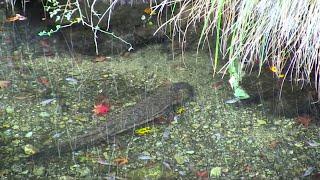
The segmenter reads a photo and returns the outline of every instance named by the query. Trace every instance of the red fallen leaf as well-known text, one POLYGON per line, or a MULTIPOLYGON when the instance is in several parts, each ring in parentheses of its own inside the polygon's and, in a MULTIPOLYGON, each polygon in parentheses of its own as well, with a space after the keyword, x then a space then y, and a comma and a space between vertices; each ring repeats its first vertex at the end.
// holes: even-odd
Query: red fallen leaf
POLYGON ((303 116, 298 116, 296 120, 296 121, 298 124, 302 124, 305 128, 309 128, 308 127, 312 119, 309 115, 301 115, 303 116))
POLYGON ((197 171, 196 174, 196 176, 200 179, 205 180, 203 179, 208 179, 208 171, 197 171))
POLYGON ((99 116, 103 116, 107 114, 110 110, 110 106, 104 103, 100 103, 102 104, 95 105, 92 111, 94 114, 94 115, 99 116))
POLYGON ((47 87, 50 85, 48 78, 44 77, 41 77, 37 78, 37 81, 41 84, 47 87))

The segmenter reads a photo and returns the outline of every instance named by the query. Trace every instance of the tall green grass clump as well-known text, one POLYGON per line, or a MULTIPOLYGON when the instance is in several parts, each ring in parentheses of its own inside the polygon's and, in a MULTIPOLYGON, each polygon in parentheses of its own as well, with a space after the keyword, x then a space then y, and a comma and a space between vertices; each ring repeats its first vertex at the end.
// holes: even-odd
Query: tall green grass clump
POLYGON ((268 65, 274 72, 278 76, 294 82, 303 82, 303 84, 313 84, 318 92, 320 87, 319 80, 320 36, 320 2, 312 0, 305 1, 297 0, 194 0, 174 0, 170 1, 164 1, 154 7, 161 11, 167 7, 179 6, 177 12, 172 14, 160 27, 171 26, 173 30, 183 41, 188 40, 187 33, 192 28, 197 29, 200 34, 199 44, 199 48, 208 41, 212 41, 212 37, 216 36, 214 43, 213 41, 215 54, 212 60, 213 71, 216 72, 217 63, 223 63, 223 68, 218 70, 226 72, 228 68, 230 73, 235 73, 236 81, 240 81, 244 72, 251 72, 253 66, 260 66, 259 75, 264 65, 268 65))

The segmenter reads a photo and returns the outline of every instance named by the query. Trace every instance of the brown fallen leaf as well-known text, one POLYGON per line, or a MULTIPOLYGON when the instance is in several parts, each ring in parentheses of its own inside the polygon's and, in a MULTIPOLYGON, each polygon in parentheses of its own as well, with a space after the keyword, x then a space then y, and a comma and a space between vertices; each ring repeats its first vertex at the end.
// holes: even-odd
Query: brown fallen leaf
POLYGON ((219 81, 217 82, 216 82, 212 84, 212 88, 215 90, 218 90, 222 88, 224 82, 223 81, 219 81))
POLYGON ((95 104, 100 104, 105 103, 106 104, 110 104, 110 102, 109 97, 101 93, 97 95, 95 99, 95 104))
POLYGON ((170 122, 164 115, 160 115, 160 116, 155 118, 154 121, 154 123, 159 124, 168 124, 170 122))
POLYGON ((47 87, 50 85, 49 80, 48 78, 44 77, 40 77, 36 79, 38 80, 37 81, 41 84, 47 87))
POLYGON ((132 54, 130 52, 126 51, 123 52, 119 55, 123 57, 125 58, 127 58, 132 54))
POLYGON ((43 48, 43 55, 46 57, 51 57, 55 56, 55 53, 51 51, 51 50, 47 48, 43 48))
POLYGON ((296 121, 298 124, 302 124, 305 128, 309 128, 308 127, 312 119, 313 118, 308 115, 301 115, 303 116, 298 116, 296 120, 296 121))
POLYGON ((128 158, 124 157, 118 157, 120 158, 116 158, 114 161, 114 163, 116 163, 118 165, 123 165, 128 164, 128 158))
POLYGON ((96 56, 94 60, 94 62, 103 62, 107 60, 110 60, 111 58, 112 57, 100 56, 96 56))
POLYGON ((44 39, 43 39, 39 41, 40 46, 44 48, 50 48, 51 46, 48 40, 44 39))
POLYGON ((249 172, 253 169, 252 168, 250 165, 246 164, 244 167, 244 171, 248 173, 249 172))
POLYGON ((270 142, 269 147, 269 148, 274 149, 276 148, 279 143, 279 141, 275 140, 274 140, 270 142))
POLYGON ((2 80, 1 82, 0 80, 0 89, 4 89, 9 87, 11 85, 11 81, 2 80))
POLYGON ((19 100, 23 100, 29 97, 23 96, 16 96, 15 98, 19 100))
POLYGON ((267 156, 261 152, 260 151, 259 158, 262 160, 267 160, 267 156))
POLYGON ((22 21, 27 19, 28 18, 19 14, 15 14, 17 15, 10 17, 6 19, 6 22, 9 22, 22 21))

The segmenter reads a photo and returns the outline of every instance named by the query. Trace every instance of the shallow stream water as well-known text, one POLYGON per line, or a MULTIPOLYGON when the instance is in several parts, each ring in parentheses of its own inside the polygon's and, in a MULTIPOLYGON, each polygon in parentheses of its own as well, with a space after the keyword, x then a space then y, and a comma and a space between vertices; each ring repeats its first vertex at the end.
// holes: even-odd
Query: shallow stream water
POLYGON ((0 76, 0 177, 9 178, 42 178, 46 177, 64 179, 91 178, 118 179, 238 179, 242 178, 271 179, 282 179, 318 177, 320 165, 320 133, 317 123, 317 106, 310 103, 314 101, 314 90, 301 89, 287 81, 281 89, 280 83, 266 67, 259 79, 254 73, 245 77, 243 85, 253 97, 247 101, 227 105, 225 101, 232 98, 232 91, 227 82, 227 77, 221 80, 221 73, 212 78, 209 56, 206 52, 185 52, 184 59, 178 53, 173 60, 171 54, 164 50, 161 44, 151 44, 130 53, 101 55, 97 57, 81 52, 70 51, 61 33, 47 38, 37 36, 42 27, 30 27, 27 21, 3 25, 1 33, 0 76), (76 151, 44 157, 30 158, 31 155, 47 146, 57 146, 58 153, 57 137, 67 141, 79 134, 83 134, 102 123, 108 121, 109 113, 119 113, 129 107, 133 107, 159 87, 171 82, 187 82, 195 88, 195 98, 179 107, 174 107, 168 115, 149 123, 127 131, 98 145, 93 145, 76 151), (96 102, 107 102, 111 110, 102 116, 95 115, 93 111, 96 102))

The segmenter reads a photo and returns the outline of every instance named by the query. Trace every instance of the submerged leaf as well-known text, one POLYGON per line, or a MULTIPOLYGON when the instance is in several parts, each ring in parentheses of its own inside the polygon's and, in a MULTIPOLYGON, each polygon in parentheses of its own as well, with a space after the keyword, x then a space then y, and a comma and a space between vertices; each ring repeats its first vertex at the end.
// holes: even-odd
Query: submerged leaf
POLYGON ((1 80, 0 83, 0 89, 3 89, 7 88, 11 85, 11 81, 9 81, 1 80))
POLYGON ((23 21, 27 19, 28 18, 19 14, 14 15, 16 16, 8 17, 6 20, 6 22, 12 22, 19 21, 23 21))
POLYGON ((224 83, 223 81, 220 81, 213 83, 211 87, 215 90, 217 90, 221 89, 224 83))
POLYGON ((305 177, 311 175, 311 174, 315 169, 315 167, 308 167, 307 169, 302 176, 303 177, 305 177))
POLYGON ((103 62, 107 60, 111 59, 111 57, 101 56, 96 56, 94 60, 94 62, 103 62))
POLYGON ((32 145, 30 144, 28 144, 23 147, 25 154, 29 155, 33 155, 37 153, 38 152, 40 151, 32 145))
POLYGON ((9 106, 5 109, 6 113, 11 114, 15 113, 14 112, 14 108, 9 106))
POLYGON ((50 85, 49 79, 46 77, 41 77, 37 78, 37 81, 41 84, 47 87, 50 85))
POLYGON ((302 124, 305 128, 309 128, 308 127, 312 119, 309 115, 304 115, 302 116, 298 116, 296 120, 296 121, 298 124, 302 124))
POLYGON ((222 168, 220 167, 213 167, 210 172, 210 177, 217 177, 221 176, 222 168))
POLYGON ((33 174, 37 176, 42 176, 45 172, 46 168, 45 170, 45 167, 41 166, 35 166, 33 170, 33 174))
POLYGON ((50 117, 50 114, 47 112, 41 112, 40 111, 39 116, 43 118, 48 117, 50 117))
POLYGON ((55 98, 51 98, 53 99, 47 99, 40 102, 41 105, 44 106, 49 104, 55 100, 55 98))
POLYGON ((257 122, 257 126, 266 125, 268 123, 264 120, 258 119, 257 122))
POLYGON ((94 114, 94 115, 99 116, 105 116, 110 110, 110 106, 105 103, 100 103, 102 104, 95 105, 92 111, 94 114))
POLYGON ((182 164, 186 161, 186 157, 180 154, 176 154, 175 153, 174 158, 178 164, 182 164))
POLYGON ((119 157, 121 158, 117 158, 113 161, 118 165, 123 165, 128 164, 128 158, 124 157, 119 157))
POLYGON ((270 142, 269 146, 271 149, 275 149, 279 143, 279 141, 275 140, 274 140, 270 142))
POLYGON ((29 132, 24 136, 28 138, 32 136, 33 134, 33 132, 31 131, 29 132))
POLYGON ((69 77, 69 78, 64 79, 71 85, 76 85, 78 82, 79 81, 73 78, 69 77))
POLYGON ((153 158, 151 156, 143 154, 139 155, 138 158, 140 160, 144 160, 144 161, 148 160, 152 160, 153 158))
POLYGON ((48 40, 47 39, 43 39, 39 41, 40 46, 43 48, 50 48, 51 46, 48 40))
POLYGON ((223 101, 227 104, 233 104, 240 101, 240 99, 236 97, 236 98, 231 99, 223 101))
POLYGON ((97 163, 103 165, 110 165, 110 163, 104 159, 98 159, 97 163))
POLYGON ((320 143, 317 142, 313 140, 309 141, 307 141, 307 144, 312 147, 316 147, 320 146, 320 143))
POLYGON ((208 178, 208 171, 198 171, 197 170, 196 175, 199 179, 204 179, 208 178))
POLYGON ((186 111, 185 107, 181 106, 182 107, 179 107, 176 111, 177 114, 182 114, 186 111))
POLYGON ((152 132, 152 128, 150 127, 146 127, 142 128, 135 130, 135 134, 139 135, 143 135, 150 134, 152 132))

